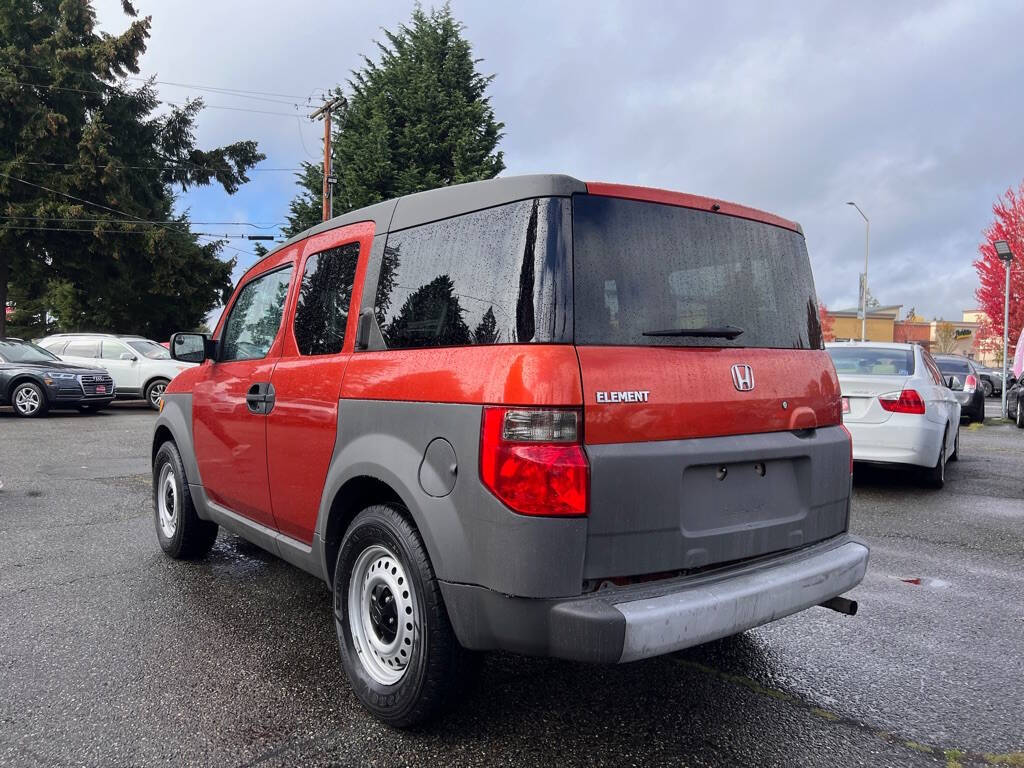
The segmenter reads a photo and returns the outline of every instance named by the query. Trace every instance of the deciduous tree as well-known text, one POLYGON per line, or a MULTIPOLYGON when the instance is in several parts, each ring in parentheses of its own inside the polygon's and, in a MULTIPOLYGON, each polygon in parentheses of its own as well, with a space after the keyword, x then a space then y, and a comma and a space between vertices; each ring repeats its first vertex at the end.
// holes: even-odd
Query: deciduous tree
POLYGON ((993 205, 993 221, 984 232, 978 258, 973 263, 978 273, 979 285, 975 295, 979 306, 986 314, 980 325, 976 346, 982 351, 994 353, 998 361, 1002 362, 1002 349, 1006 265, 996 254, 994 243, 999 240, 1007 240, 1014 256, 1010 269, 1009 339, 1012 350, 1024 325, 1024 181, 1017 189, 1009 188, 993 205))

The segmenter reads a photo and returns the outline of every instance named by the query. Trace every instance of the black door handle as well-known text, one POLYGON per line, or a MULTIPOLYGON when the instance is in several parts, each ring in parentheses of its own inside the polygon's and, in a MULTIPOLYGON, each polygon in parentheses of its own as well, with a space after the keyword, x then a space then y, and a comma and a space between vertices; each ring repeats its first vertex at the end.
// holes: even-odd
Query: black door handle
POLYGON ((257 414, 265 414, 266 394, 267 383, 259 382, 253 384, 246 393, 246 403, 250 412, 257 414))

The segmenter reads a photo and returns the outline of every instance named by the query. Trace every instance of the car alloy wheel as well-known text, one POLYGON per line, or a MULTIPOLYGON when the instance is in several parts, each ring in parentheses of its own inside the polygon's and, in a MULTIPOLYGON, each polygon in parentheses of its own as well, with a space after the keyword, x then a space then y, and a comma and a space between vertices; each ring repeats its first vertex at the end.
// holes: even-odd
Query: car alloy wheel
POLYGON ((349 584, 347 614, 351 636, 361 665, 369 676, 382 685, 393 685, 401 680, 407 669, 416 645, 416 594, 402 563, 389 549, 377 543, 366 548, 357 558, 349 584))
POLYGON ((149 388, 149 403, 152 408, 159 409, 160 401, 166 389, 167 384, 163 381, 152 384, 149 388))
POLYGON ((168 539, 172 539, 177 529, 178 521, 178 507, 177 488, 172 467, 168 462, 161 467, 158 478, 157 493, 158 520, 162 534, 168 539))
POLYGON ((27 416, 32 416, 39 410, 42 404, 38 389, 28 385, 23 385, 16 390, 13 401, 14 407, 20 415, 27 416))

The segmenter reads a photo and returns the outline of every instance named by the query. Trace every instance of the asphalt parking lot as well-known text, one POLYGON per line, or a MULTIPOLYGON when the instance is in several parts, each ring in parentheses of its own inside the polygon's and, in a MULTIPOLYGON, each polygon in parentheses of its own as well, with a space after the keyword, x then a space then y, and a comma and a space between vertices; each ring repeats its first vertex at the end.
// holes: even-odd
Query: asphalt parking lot
POLYGON ((479 682, 449 719, 412 733, 395 732, 377 723, 358 706, 341 671, 325 585, 223 531, 210 558, 200 563, 173 562, 162 555, 153 532, 148 455, 153 413, 141 406, 120 405, 102 414, 55 413, 45 420, 24 421, 0 408, 0 413, 0 617, 0 765, 609 765, 1024 765, 1024 433, 1007 424, 963 428, 961 462, 949 465, 946 489, 928 492, 900 473, 857 470, 852 526, 873 548, 867 580, 852 593, 862 608, 855 618, 817 608, 732 639, 670 656, 619 667, 597 667, 503 655, 484 657, 479 682))

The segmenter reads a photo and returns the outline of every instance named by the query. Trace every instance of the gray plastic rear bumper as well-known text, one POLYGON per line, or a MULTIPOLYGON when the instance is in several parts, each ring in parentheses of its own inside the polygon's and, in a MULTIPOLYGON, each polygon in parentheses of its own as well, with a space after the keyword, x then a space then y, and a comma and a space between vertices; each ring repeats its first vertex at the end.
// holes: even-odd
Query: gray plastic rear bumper
POLYGON ((591 662, 626 662, 665 654, 744 631, 822 603, 858 585, 865 575, 869 554, 868 546, 855 537, 844 535, 801 550, 731 568, 656 584, 607 589, 577 598, 550 600, 516 598, 469 585, 442 584, 443 592, 456 633, 465 646, 478 649, 498 649, 591 662))

